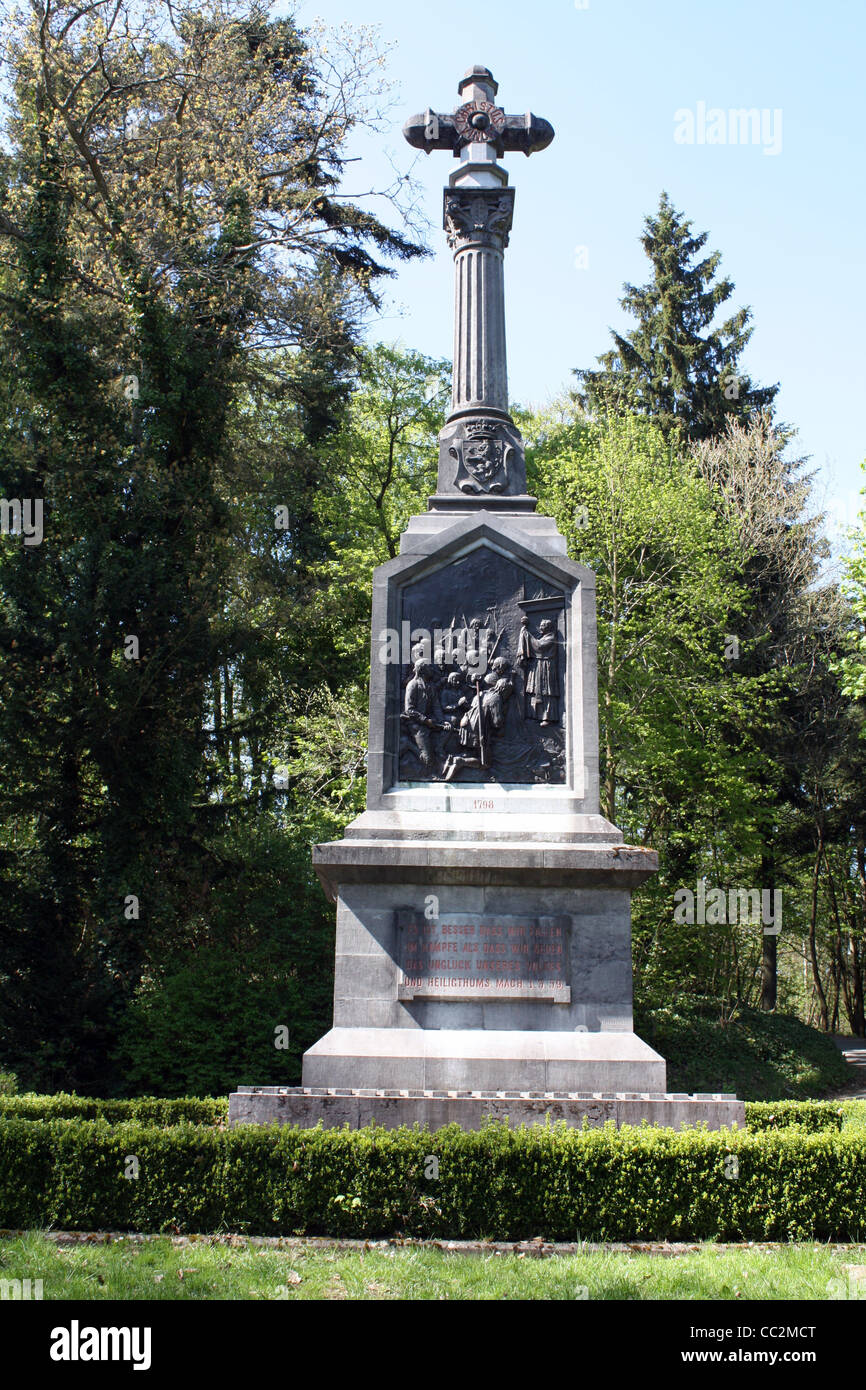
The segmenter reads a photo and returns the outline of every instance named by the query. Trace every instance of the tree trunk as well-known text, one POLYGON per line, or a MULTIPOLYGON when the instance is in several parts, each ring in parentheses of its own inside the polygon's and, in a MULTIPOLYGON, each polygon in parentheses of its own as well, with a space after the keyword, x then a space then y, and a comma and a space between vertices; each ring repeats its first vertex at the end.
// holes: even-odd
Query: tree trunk
POLYGON ((829 1028, 829 1017, 827 1001, 820 975, 817 953, 816 932, 817 928, 818 882, 821 862, 823 854, 823 833, 819 831, 818 843, 813 873, 808 942, 815 991, 819 1002, 819 1017, 820 1027, 826 1032, 829 1028))
MULTIPOLYGON (((765 925, 762 920, 761 1009, 770 1012, 775 1010, 777 999, 777 954, 778 936, 769 935, 763 929, 765 925)), ((770 902, 776 902, 772 895, 775 887, 775 868, 773 860, 765 854, 761 862, 761 888, 769 890, 771 895, 770 902)))

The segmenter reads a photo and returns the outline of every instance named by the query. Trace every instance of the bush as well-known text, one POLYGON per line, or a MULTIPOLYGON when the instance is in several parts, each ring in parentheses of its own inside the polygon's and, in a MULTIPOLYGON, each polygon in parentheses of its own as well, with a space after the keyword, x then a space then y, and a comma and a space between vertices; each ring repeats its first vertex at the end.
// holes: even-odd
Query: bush
POLYGON ((851 1069, 831 1037, 793 1018, 742 1006, 726 1021, 717 1001, 697 999, 667 1007, 635 1008, 635 1031, 668 1062, 668 1090, 672 1092, 702 1092, 731 1091, 746 1100, 808 1099, 841 1090, 851 1082, 851 1069))
POLYGON ((794 1127, 810 1132, 866 1127, 866 1102, 851 1099, 846 1101, 810 1101, 747 1102, 745 1107, 747 1128, 753 1132, 794 1127))
POLYGON ((17 1079, 13 1072, 0 1070, 0 1097, 11 1096, 17 1093, 18 1088, 17 1079))
POLYGON ((468 1133, 453 1125, 434 1134, 421 1130, 313 1130, 250 1126, 227 1130, 181 1123, 162 1129, 131 1120, 111 1126, 105 1119, 33 1121, 17 1117, 0 1120, 0 1226, 193 1232, 227 1229, 256 1234, 526 1239, 538 1236, 559 1240, 705 1239, 858 1240, 866 1233, 866 1132, 859 1130, 806 1132, 796 1126, 760 1132, 628 1128, 575 1131, 560 1126, 511 1130, 499 1123, 468 1133), (425 1177, 431 1155, 439 1161, 438 1179, 425 1177))
POLYGON ((59 1093, 47 1096, 32 1094, 17 1096, 0 1096, 0 1118, 15 1117, 34 1121, 56 1119, 102 1119, 109 1123, 137 1120, 143 1124, 162 1127, 173 1126, 185 1121, 199 1125, 220 1125, 228 1120, 228 1102, 226 1098, 202 1098, 190 1097, 170 1100, 148 1097, 131 1100, 101 1099, 59 1093))
MULTIPOLYGON (((67 1119, 104 1120, 111 1125, 135 1119, 147 1126, 168 1127, 184 1122, 209 1126, 225 1126, 228 1118, 228 1098, 205 1098, 191 1097, 172 1099, 149 1097, 128 1100, 95 1098, 59 1093, 45 1096, 33 1094, 0 1096, 0 1118, 16 1117, 33 1120, 67 1119)), ((746 1102, 746 1128, 753 1132, 795 1127, 811 1132, 866 1127, 866 1101, 852 1100, 835 1102, 813 1101, 746 1102)))
POLYGON ((219 1096, 242 1084, 299 1085, 303 1052, 330 1027, 333 1005, 335 918, 313 871, 309 849, 319 825, 277 827, 265 816, 248 827, 236 827, 214 845, 219 859, 233 870, 223 876, 207 907, 207 933, 202 941, 196 926, 196 948, 164 961, 141 986, 124 1015, 109 1089, 115 1095, 219 1096), (287 1046, 276 1046, 275 1029, 288 1029, 287 1046))

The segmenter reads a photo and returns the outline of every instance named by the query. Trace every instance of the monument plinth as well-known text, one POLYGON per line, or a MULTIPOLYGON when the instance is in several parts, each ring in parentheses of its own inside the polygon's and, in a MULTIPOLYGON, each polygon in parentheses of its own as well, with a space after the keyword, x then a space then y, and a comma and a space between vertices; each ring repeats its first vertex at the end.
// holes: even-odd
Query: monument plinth
POLYGON ((515 199, 499 159, 507 150, 532 154, 552 142, 553 127, 531 114, 510 117, 496 103, 497 85, 487 69, 476 67, 459 84, 461 103, 452 114, 423 113, 407 122, 403 133, 418 149, 450 149, 459 162, 444 193, 444 226, 455 257, 455 339, 451 411, 440 434, 438 483, 425 515, 411 518, 397 557, 374 572, 367 804, 339 841, 314 847, 313 862, 327 894, 338 905, 333 1028, 304 1055, 302 1088, 244 1087, 230 1099, 232 1122, 443 1124, 454 1120, 475 1128, 487 1113, 533 1123, 549 1114, 575 1124, 650 1120, 667 1124, 743 1122, 743 1106, 732 1096, 667 1096, 665 1062, 633 1032, 630 893, 658 868, 655 851, 624 844, 621 833, 599 811, 595 579, 591 571, 568 558, 564 539, 527 492, 523 440, 508 412, 503 264, 515 199))

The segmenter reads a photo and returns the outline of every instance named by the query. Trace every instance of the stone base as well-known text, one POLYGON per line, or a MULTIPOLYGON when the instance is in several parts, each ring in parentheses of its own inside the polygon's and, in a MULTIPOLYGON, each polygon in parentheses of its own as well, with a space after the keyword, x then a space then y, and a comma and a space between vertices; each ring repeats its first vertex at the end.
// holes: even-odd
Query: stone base
POLYGON ((374 1124, 390 1129, 419 1125, 433 1131, 455 1122, 465 1130, 479 1130, 487 1118, 506 1122, 513 1127, 563 1121, 571 1128, 600 1127, 611 1121, 617 1126, 638 1125, 645 1121, 652 1125, 676 1130, 705 1125, 711 1130, 745 1124, 745 1104, 730 1094, 586 1093, 477 1092, 257 1087, 241 1087, 229 1097, 229 1125, 276 1123, 311 1129, 321 1122, 324 1128, 360 1128, 374 1124))
POLYGON ((665 1092, 667 1068, 663 1059, 630 1030, 602 1032, 464 1028, 335 1027, 303 1055, 303 1086, 323 1089, 445 1091, 529 1093, 665 1092))

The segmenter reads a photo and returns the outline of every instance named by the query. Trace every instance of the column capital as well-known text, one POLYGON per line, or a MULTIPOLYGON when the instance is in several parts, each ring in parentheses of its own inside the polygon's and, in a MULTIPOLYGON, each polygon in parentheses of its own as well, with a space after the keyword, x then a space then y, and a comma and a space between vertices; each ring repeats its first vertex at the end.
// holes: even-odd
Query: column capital
POLYGON ((470 246, 478 246, 501 251, 507 246, 513 219, 515 192, 509 188, 448 187, 444 190, 443 209, 443 223, 449 245, 456 253, 470 246))

